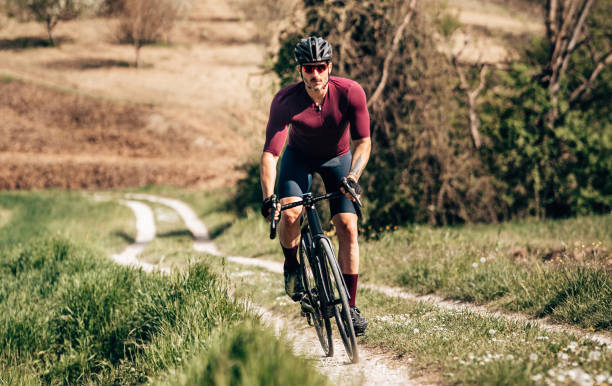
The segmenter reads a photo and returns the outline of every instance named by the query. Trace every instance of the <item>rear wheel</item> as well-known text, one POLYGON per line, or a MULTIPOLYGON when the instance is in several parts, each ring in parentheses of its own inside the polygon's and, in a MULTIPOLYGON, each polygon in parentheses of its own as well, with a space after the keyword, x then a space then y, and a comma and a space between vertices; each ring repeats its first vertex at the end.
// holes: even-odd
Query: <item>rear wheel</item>
POLYGON ((302 307, 303 311, 310 313, 311 319, 314 326, 321 345, 326 356, 333 356, 333 347, 331 323, 329 317, 323 317, 322 308, 324 293, 323 286, 318 283, 320 276, 320 269, 317 265, 316 259, 311 258, 307 245, 310 245, 310 236, 307 232, 303 232, 299 247, 299 253, 302 270, 303 282, 309 309, 303 303, 302 307))
POLYGON ((327 268, 323 271, 328 271, 331 276, 331 285, 329 289, 330 303, 333 304, 333 310, 336 320, 339 332, 349 359, 354 363, 358 363, 358 353, 355 334, 348 302, 348 296, 344 279, 341 273, 339 265, 332 248, 330 240, 326 236, 317 240, 317 248, 322 264, 326 264, 327 268))

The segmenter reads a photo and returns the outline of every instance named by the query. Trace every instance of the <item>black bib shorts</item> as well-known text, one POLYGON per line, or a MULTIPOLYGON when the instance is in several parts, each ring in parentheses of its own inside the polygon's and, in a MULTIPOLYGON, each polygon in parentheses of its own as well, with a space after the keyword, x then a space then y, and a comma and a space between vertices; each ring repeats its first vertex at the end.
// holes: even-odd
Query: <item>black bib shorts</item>
MULTIPOLYGON (((303 193, 308 192, 311 188, 313 173, 317 173, 321 176, 327 193, 337 191, 342 177, 346 177, 350 170, 352 155, 350 151, 346 154, 329 159, 313 159, 304 155, 297 150, 287 146, 282 157, 279 174, 278 189, 280 198, 293 197, 301 197, 303 193)), ((356 213, 354 206, 351 200, 344 196, 329 200, 331 217, 336 214, 341 213, 356 213)))

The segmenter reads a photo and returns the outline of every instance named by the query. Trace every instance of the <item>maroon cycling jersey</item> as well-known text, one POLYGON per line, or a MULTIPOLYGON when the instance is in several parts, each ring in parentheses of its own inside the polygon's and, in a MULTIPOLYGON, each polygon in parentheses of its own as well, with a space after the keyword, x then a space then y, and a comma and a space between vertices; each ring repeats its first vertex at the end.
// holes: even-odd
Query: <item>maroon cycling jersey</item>
POLYGON ((330 76, 326 95, 320 108, 316 106, 308 94, 302 81, 284 88, 277 93, 272 102, 269 119, 266 131, 266 141, 263 150, 279 157, 289 132, 288 146, 297 150, 308 157, 320 159, 328 159, 345 154, 349 151, 350 139, 358 139, 370 137, 370 125, 369 114, 367 109, 365 92, 357 82, 344 78, 330 76), (287 129, 291 124, 291 130, 287 129))

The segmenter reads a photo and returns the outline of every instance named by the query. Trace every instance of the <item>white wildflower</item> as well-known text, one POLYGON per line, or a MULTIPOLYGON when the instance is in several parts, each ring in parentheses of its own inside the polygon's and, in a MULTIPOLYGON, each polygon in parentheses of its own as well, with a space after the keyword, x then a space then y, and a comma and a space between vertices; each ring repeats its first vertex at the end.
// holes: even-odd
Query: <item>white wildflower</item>
POLYGON ((534 382, 538 382, 542 380, 543 379, 543 375, 542 374, 538 374, 533 376, 532 375, 532 379, 534 382))
POLYGON ((414 328, 413 332, 414 334, 418 334, 419 333, 419 329, 418 328, 414 328))
POLYGON ((569 355, 567 353, 563 352, 558 352, 557 356, 560 360, 565 361, 567 361, 569 359, 569 355))
POLYGON ((474 262, 476 263, 473 263, 472 266, 473 268, 477 268, 478 267, 478 263, 474 262))
POLYGON ((588 360, 591 361, 599 361, 601 357, 601 352, 597 351, 590 351, 588 355, 588 360))
POLYGON ((481 257, 480 260, 480 262, 484 264, 486 261, 486 257, 481 257))
POLYGON ((608 377, 606 373, 602 373, 595 376, 595 380, 597 384, 601 384, 606 382, 606 380, 608 377))
POLYGON ((573 341, 568 345, 568 349, 573 352, 578 348, 578 343, 574 341, 573 341))
POLYGON ((496 331, 495 329, 491 329, 487 332, 491 335, 493 335, 497 332, 496 331))
POLYGON ((539 356, 535 353, 531 353, 529 356, 529 360, 532 361, 537 361, 538 357, 539 356))

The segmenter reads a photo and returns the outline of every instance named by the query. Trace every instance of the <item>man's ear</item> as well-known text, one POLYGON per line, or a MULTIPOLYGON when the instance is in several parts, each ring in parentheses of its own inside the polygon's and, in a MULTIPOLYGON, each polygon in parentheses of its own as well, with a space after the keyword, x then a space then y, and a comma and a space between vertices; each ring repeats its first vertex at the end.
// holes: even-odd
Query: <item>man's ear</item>
POLYGON ((300 73, 301 67, 300 65, 296 65, 296 70, 299 74, 300 73))
POLYGON ((329 74, 331 74, 332 70, 332 64, 333 66, 332 62, 329 62, 328 69, 329 67, 329 74))

